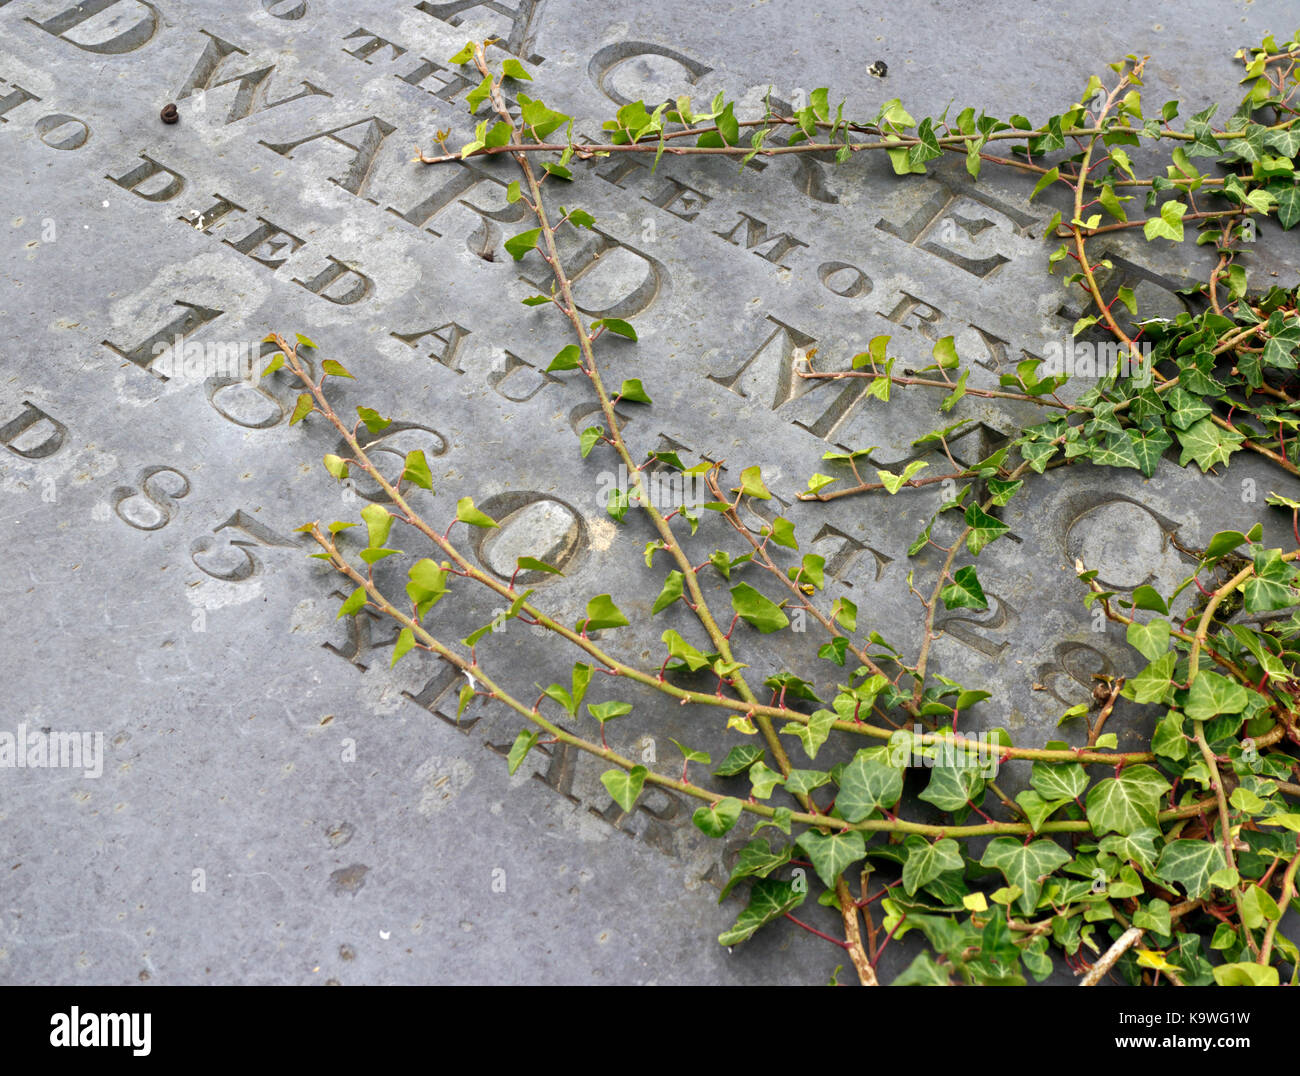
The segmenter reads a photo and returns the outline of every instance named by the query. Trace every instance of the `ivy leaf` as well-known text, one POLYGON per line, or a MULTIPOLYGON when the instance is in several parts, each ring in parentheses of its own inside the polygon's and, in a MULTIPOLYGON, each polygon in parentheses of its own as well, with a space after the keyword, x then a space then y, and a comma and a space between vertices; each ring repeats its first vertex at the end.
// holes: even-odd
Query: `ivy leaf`
POLYGON ((1209 891, 1211 875, 1225 866, 1224 854, 1219 844, 1208 840, 1177 839, 1169 842, 1161 852, 1155 873, 1162 881, 1179 884, 1190 899, 1199 899, 1209 891))
POLYGON ((613 799, 625 813, 631 812, 642 790, 648 771, 646 767, 637 764, 629 771, 618 769, 611 769, 601 774, 601 781, 613 799))
POLYGON ((763 757, 764 752, 762 748, 754 744, 743 744, 732 747, 727 756, 719 767, 713 771, 714 776, 736 776, 746 772, 754 763, 763 757))
POLYGON ((965 521, 971 532, 967 539, 967 546, 973 555, 977 555, 986 546, 1010 530, 1009 526, 984 512, 978 505, 972 504, 965 511, 965 521))
POLYGON ((391 425, 392 420, 380 416, 378 412, 371 408, 357 405, 357 412, 369 432, 378 434, 391 425))
POLYGON ((555 356, 544 372, 560 372, 579 368, 581 364, 581 353, 579 347, 573 343, 562 348, 555 356))
POLYGON ((366 603, 367 593, 364 587, 356 589, 348 599, 343 602, 336 617, 336 621, 346 615, 357 614, 366 603))
POLYGON ((726 834, 738 821, 743 809, 741 801, 733 797, 727 797, 711 805, 701 807, 694 812, 692 820, 696 827, 710 837, 717 838, 726 834))
POLYGON ((602 327, 607 331, 633 341, 638 339, 635 329, 629 322, 616 318, 602 318, 591 323, 593 332, 602 327))
POLYGON ((948 766, 934 766, 926 790, 917 797, 945 811, 955 812, 983 798, 984 782, 981 777, 979 767, 975 765, 964 765, 948 766))
POLYGON ((788 862, 792 856, 793 846, 786 845, 774 852, 766 838, 754 838, 739 853, 736 864, 719 897, 719 904, 724 900, 738 882, 747 877, 757 876, 764 879, 774 870, 788 862))
POLYGON ((335 360, 327 359, 322 362, 322 369, 324 373, 345 378, 354 379, 352 375, 339 363, 335 360))
POLYGON ((1072 859, 1071 855, 1053 841, 1039 838, 1026 845, 1012 837, 998 837, 991 841, 979 865, 999 870, 1010 884, 1021 888, 1020 907, 1023 914, 1032 914, 1038 902, 1044 878, 1072 859))
POLYGON ((640 379, 624 379, 619 394, 623 401, 649 404, 653 403, 645 390, 640 379))
POLYGON ((806 897, 806 888, 796 888, 792 882, 764 878, 754 883, 750 893, 749 903, 732 927, 718 936, 719 943, 725 946, 731 946, 747 940, 761 927, 783 916, 801 905, 806 897))
POLYGON ((743 470, 741 476, 741 491, 743 495, 762 500, 770 500, 772 496, 762 479, 760 467, 756 465, 743 470))
POLYGON ((532 77, 517 59, 510 57, 504 60, 502 66, 502 72, 505 77, 521 80, 527 80, 531 81, 532 77))
POLYGON ((652 606, 652 616, 657 614, 682 597, 683 593, 684 576, 679 570, 673 570, 667 576, 662 590, 652 606))
POLYGON ((520 731, 512 745, 507 757, 508 772, 512 777, 517 771, 531 749, 539 740, 541 735, 540 731, 531 731, 526 729, 520 731))
POLYGON ((1135 862, 1148 874, 1155 874, 1156 852, 1156 845, 1162 838, 1160 831, 1156 828, 1150 827, 1136 830, 1128 834, 1111 834, 1101 840, 1099 847, 1102 852, 1112 854, 1125 861, 1131 860, 1135 862))
POLYGON ((1280 549, 1256 550, 1253 558, 1254 574, 1243 586, 1243 595, 1246 609, 1251 612, 1267 612, 1288 607, 1296 602, 1297 596, 1292 584, 1295 571, 1283 560, 1280 549))
POLYGON ((586 617, 578 623, 577 630, 583 633, 609 628, 625 626, 630 623, 626 616, 617 607, 607 593, 593 598, 587 603, 586 617))
POLYGON ((836 806, 841 816, 850 823, 859 823, 881 807, 890 808, 896 804, 902 792, 904 779, 903 771, 868 756, 868 749, 859 751, 851 762, 841 771, 839 779, 840 790, 836 798, 836 806))
POLYGON ((748 584, 740 583, 731 589, 733 609, 739 616, 762 633, 772 633, 789 625, 789 619, 778 606, 748 584))
POLYGON ((311 395, 304 392, 297 397, 295 408, 290 418, 290 426, 294 425, 304 418, 314 410, 314 402, 311 395))
POLYGON ((917 890, 946 872, 962 870, 966 866, 957 842, 946 837, 932 844, 923 837, 914 834, 907 837, 905 844, 908 857, 903 866, 902 879, 904 887, 909 896, 915 895, 917 890))
POLYGON ((408 628, 403 628, 399 634, 398 638, 395 644, 390 664, 390 668, 396 665, 398 660, 414 647, 415 643, 413 632, 408 628))
POLYGON ((580 451, 583 458, 587 457, 596 444, 603 439, 605 431, 602 426, 592 426, 583 430, 580 436, 580 451))
POLYGON ((482 528, 498 528, 499 524, 476 508, 471 497, 463 497, 458 500, 456 519, 472 526, 482 528))
POLYGON ((1275 966, 1263 967, 1258 964, 1247 962, 1220 965, 1213 968, 1213 973, 1216 984, 1220 986, 1267 986, 1278 987, 1281 975, 1275 966))
POLYGON ((368 529, 368 548, 375 549, 382 547, 386 541, 390 532, 394 518, 382 505, 371 504, 363 508, 360 514, 368 529))
POLYGON ((1157 770, 1147 765, 1127 766, 1117 777, 1104 779, 1089 791, 1086 801, 1087 818, 1094 833, 1100 835, 1113 831, 1123 834, 1131 834, 1143 828, 1158 828, 1157 816, 1161 797, 1171 786, 1157 770))
POLYGON ((827 738, 836 716, 833 711, 822 709, 814 712, 810 717, 808 723, 789 722, 781 728, 780 734, 794 734, 800 740, 809 759, 815 759, 818 751, 827 738))
POLYGON ((1157 617, 1145 625, 1135 621, 1128 626, 1126 635, 1128 643, 1153 662, 1159 659, 1168 649, 1170 634, 1169 622, 1157 617))
POLYGON ((1144 234, 1148 241, 1158 238, 1164 238, 1181 243, 1184 237, 1182 218, 1187 209, 1185 204, 1175 201, 1171 201, 1161 204, 1159 216, 1145 221, 1144 234))
POLYGON ((858 830, 845 831, 824 835, 813 829, 808 829, 801 834, 796 844, 806 852, 818 876, 826 887, 833 887, 838 876, 852 864, 865 858, 866 853, 864 835, 858 830))
POLYGON ((1035 762, 1032 767, 1030 783, 1033 789, 1040 793, 1045 800, 1067 799, 1072 800, 1081 795, 1088 786, 1089 779, 1083 766, 1077 763, 1055 763, 1035 762))
POLYGON ((504 246, 506 251, 517 261, 522 259, 527 253, 535 248, 541 233, 541 228, 536 228, 518 234, 506 240, 504 246))
POLYGON ((1184 711, 1187 716, 1195 720, 1207 720, 1221 714, 1236 714, 1244 710, 1249 700, 1245 687, 1219 674, 1202 670, 1188 691, 1184 711))
POLYGON ((911 480, 913 476, 929 464, 924 461, 913 461, 907 465, 902 475, 897 475, 885 470, 876 470, 884 488, 892 495, 897 493, 911 480))
POLYGON ((1017 794, 1015 798, 1016 803, 1024 810, 1028 821, 1032 829, 1036 832, 1041 829, 1042 824, 1057 810, 1068 803, 1072 802, 1072 798, 1065 798, 1049 800, 1045 798, 1033 789, 1027 789, 1017 794))
POLYGON ((401 478, 423 489, 432 490, 432 477, 423 450, 415 449, 407 453, 401 478))
POLYGON ((768 799, 777 785, 784 783, 785 779, 779 772, 771 769, 760 760, 752 766, 748 772, 751 783, 751 793, 754 798, 762 800, 768 799))
POLYGON ((1226 464, 1231 454, 1239 450, 1244 439, 1241 434, 1221 429, 1214 424, 1211 418, 1207 417, 1194 422, 1188 429, 1177 432, 1182 450, 1178 465, 1184 466, 1193 459, 1206 474, 1217 462, 1226 464))
POLYGON ((1122 690, 1123 696, 1139 703, 1159 703, 1164 699, 1170 688, 1178 654, 1173 651, 1168 651, 1153 662, 1137 676, 1128 680, 1122 690))
POLYGON ((965 566, 956 570, 953 583, 942 588, 939 595, 946 609, 967 608, 982 610, 988 607, 987 600, 977 576, 975 566, 965 566))

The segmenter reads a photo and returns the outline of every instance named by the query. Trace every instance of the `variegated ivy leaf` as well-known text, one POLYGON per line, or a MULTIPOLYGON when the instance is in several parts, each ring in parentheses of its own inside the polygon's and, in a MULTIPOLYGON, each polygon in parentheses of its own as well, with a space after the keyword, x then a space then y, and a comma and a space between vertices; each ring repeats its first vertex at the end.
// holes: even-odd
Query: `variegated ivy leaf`
POLYGON ((1143 828, 1158 828, 1157 818, 1160 798, 1171 786, 1157 770, 1147 765, 1128 766, 1116 777, 1104 779, 1091 789, 1086 800, 1087 818, 1094 833, 1100 835, 1113 831, 1123 834, 1131 834, 1143 828))
POLYGON ((999 837, 991 841, 979 864, 999 870, 1010 884, 1021 889, 1019 905, 1023 914, 1029 915, 1034 911, 1041 893, 1043 879, 1072 859, 1071 855, 1051 839, 1038 839, 1024 845, 1018 838, 999 837))
POLYGON ((796 843, 806 852, 818 876, 826 887, 834 887, 836 878, 847 868, 865 857, 866 852, 863 834, 858 830, 840 831, 825 836, 814 829, 808 829, 801 834, 796 843))
POLYGON ((751 890, 749 903, 732 927, 718 936, 719 943, 728 947, 749 939, 759 928, 783 916, 801 905, 806 897, 806 887, 798 888, 790 882, 764 878, 756 882, 751 890))
POLYGON ((916 891, 948 871, 962 870, 965 865, 959 846, 955 840, 944 838, 933 843, 918 835, 910 835, 904 842, 908 857, 903 866, 902 879, 904 887, 909 896, 915 895, 916 891))
POLYGON ((1212 875, 1226 866, 1223 850, 1218 843, 1205 840, 1178 839, 1168 843, 1161 852, 1156 869, 1157 876, 1165 882, 1180 885, 1190 899, 1198 899, 1208 892, 1212 875))

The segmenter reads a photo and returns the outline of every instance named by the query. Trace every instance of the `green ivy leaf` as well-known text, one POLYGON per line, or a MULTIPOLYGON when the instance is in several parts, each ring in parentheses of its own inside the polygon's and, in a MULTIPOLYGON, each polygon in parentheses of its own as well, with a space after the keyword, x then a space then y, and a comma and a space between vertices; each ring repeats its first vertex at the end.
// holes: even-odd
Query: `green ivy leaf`
POLYGON ((1053 841, 1046 839, 1035 840, 1027 845, 1012 837, 998 837, 990 842, 979 865, 999 870, 1009 883, 1021 888, 1020 907, 1023 914, 1032 914, 1041 895, 1043 879, 1072 859, 1071 855, 1053 841))
POLYGON ((966 865, 956 840, 944 838, 931 843, 923 837, 914 834, 908 836, 904 845, 907 855, 902 874, 904 888, 909 896, 913 896, 919 888, 926 885, 947 871, 960 871, 966 865))
POLYGON ((577 630, 583 633, 628 625, 629 621, 613 602, 609 593, 593 597, 587 605, 585 618, 578 623, 577 630))
POLYGON ((610 769, 601 774, 601 780, 611 797, 625 813, 631 812, 643 788, 648 772, 646 767, 637 764, 629 771, 618 769, 610 769))
POLYGON ((856 830, 836 832, 825 836, 812 828, 801 833, 796 844, 806 852, 818 876, 826 887, 833 887, 838 876, 851 865, 865 858, 866 852, 863 834, 856 830))
POLYGON ((976 569, 972 566, 965 566, 956 570, 953 583, 942 588, 939 595, 946 609, 969 608, 980 610, 988 608, 987 600, 977 576, 976 569))
POLYGON ((405 463, 401 478, 423 489, 432 490, 432 476, 423 451, 419 449, 415 449, 408 452, 405 458, 405 463))
POLYGON ((748 584, 740 583, 731 589, 733 609, 745 621, 762 633, 772 633, 788 626, 790 620, 778 606, 748 584))
POLYGON ((1157 770, 1147 765, 1127 766, 1117 777, 1104 779, 1089 791, 1086 801, 1087 818, 1094 833, 1100 835, 1113 831, 1123 834, 1131 834, 1143 828, 1158 828, 1157 818, 1160 798, 1171 786, 1157 770))
POLYGON ((751 890, 749 903, 732 927, 718 936, 719 943, 728 947, 747 940, 761 927, 785 915, 801 905, 806 897, 806 888, 797 888, 790 882, 764 878, 755 882, 751 890))
POLYGON ((469 496, 458 499, 456 519, 472 526, 486 529, 499 527, 498 523, 477 509, 474 505, 473 499, 469 496))
POLYGON ((1211 875, 1224 868, 1226 864, 1222 848, 1217 843, 1206 840, 1177 839, 1168 843, 1161 852, 1156 870, 1157 876, 1164 882, 1181 886, 1189 898, 1197 900, 1209 892, 1211 875))
POLYGON ((508 773, 512 776, 516 773, 527 755, 540 739, 541 732, 526 730, 520 730, 507 755, 508 773))
POLYGON ((842 818, 851 823, 857 823, 867 818, 880 807, 893 808, 902 793, 904 778, 903 771, 869 756, 869 748, 857 752, 854 758, 840 773, 838 781, 840 789, 836 799, 836 806, 842 818))
POLYGON ((518 234, 506 240, 504 246, 506 251, 517 261, 522 259, 527 253, 535 248, 541 234, 542 228, 536 228, 518 234))
POLYGON ((1009 526, 984 512, 978 505, 972 504, 965 511, 965 521, 971 532, 967 539, 967 547, 973 555, 977 555, 986 546, 1009 531, 1009 526))
POLYGON ((692 820, 696 827, 708 836, 715 838, 725 835, 738 821, 743 809, 741 801, 733 797, 727 797, 711 805, 701 807, 694 812, 692 820))

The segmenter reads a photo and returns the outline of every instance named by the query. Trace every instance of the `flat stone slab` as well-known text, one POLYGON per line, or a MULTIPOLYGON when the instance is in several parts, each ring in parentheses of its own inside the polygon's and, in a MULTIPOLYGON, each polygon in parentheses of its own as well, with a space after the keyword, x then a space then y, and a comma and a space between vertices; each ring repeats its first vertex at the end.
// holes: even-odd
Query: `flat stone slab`
MULTIPOLYGON (((267 332, 304 333, 357 376, 333 397, 341 412, 363 403, 396 420, 370 447, 390 465, 423 448, 437 493, 414 498, 436 521, 465 495, 504 525, 471 548, 484 568, 508 579, 520 554, 556 562, 566 575, 525 580, 556 618, 574 623, 595 593, 646 616, 663 576, 643 563, 648 528, 604 513, 618 461, 603 445, 581 460, 576 435, 597 419, 583 384, 543 370, 568 339, 557 318, 519 303, 550 284, 536 253, 516 263, 501 246, 526 217, 506 196, 510 162, 412 163, 413 147, 468 141, 467 76, 446 60, 468 40, 496 36, 534 72, 536 91, 594 141, 617 104, 684 93, 793 100, 822 84, 847 97, 846 115, 869 115, 896 96, 918 117, 955 105, 1047 116, 1075 100, 1091 73, 1128 53, 1149 54, 1147 99, 1182 99, 1184 114, 1239 96, 1232 50, 1290 25, 1290 3, 1188 4, 1159 17, 1137 2, 1096 14, 995 0, 974 10, 761 6, 723 15, 682 3, 379 3, 0 0, 0 276, 0 528, 5 674, 0 733, 85 732, 86 766, 0 770, 0 983, 826 983, 843 955, 788 926, 727 952, 714 941, 742 905, 716 899, 746 832, 712 843, 692 828, 687 798, 656 789, 625 816, 599 783, 600 764, 563 747, 535 750, 512 778, 504 760, 520 721, 477 701, 456 720, 461 676, 418 653, 389 668, 394 631, 376 618, 335 619, 346 590, 294 529, 309 520, 351 519, 381 491, 362 479, 332 484, 318 462, 340 445, 317 417, 289 428, 296 391, 284 374, 250 386, 228 365, 260 355, 267 332), (217 366, 164 371, 159 353, 178 340, 217 366)), ((962 417, 972 422, 953 447, 960 462, 982 459, 1034 411, 970 397, 946 418, 923 390, 896 392, 887 409, 858 382, 806 383, 793 370, 813 348, 828 370, 888 333, 903 364, 927 365, 935 340, 952 335, 978 386, 1067 335, 1078 314, 1048 267, 1042 231, 1053 210, 1021 178, 987 172, 976 187, 957 163, 902 182, 866 153, 841 167, 804 159, 757 162, 617 158, 576 163, 573 196, 598 222, 561 250, 587 315, 633 319, 641 339, 601 349, 611 377, 640 377, 655 404, 623 407, 632 446, 724 462, 728 482, 756 462, 804 547, 827 558, 828 598, 845 595, 900 649, 919 644, 906 549, 945 492, 806 505, 795 500, 825 453, 870 448, 877 467, 912 460, 919 435, 962 417)), ((1155 477, 1080 468, 1044 475, 1003 514, 1013 534, 980 556, 989 611, 941 617, 937 671, 996 693, 996 709, 973 711, 977 727, 1007 726, 1022 744, 1052 739, 1060 712, 1086 697, 1094 672, 1132 673, 1136 657, 1113 627, 1097 632, 1070 569, 1080 557, 1117 589, 1174 583, 1213 532, 1266 518, 1265 542, 1289 541, 1289 521, 1262 508, 1267 492, 1300 493, 1257 460, 1208 478, 1165 462, 1155 477)), ((662 768, 677 765, 670 736, 722 757, 728 741, 698 713, 648 702, 609 730, 612 745, 662 768)), ((1181 309, 1187 257, 1118 237, 1106 252, 1148 309, 1181 309)), ((520 692, 567 677, 573 657, 514 621, 484 650, 520 692)), ((1296 286, 1295 242, 1265 228, 1251 255, 1251 277, 1296 286)), ((664 629, 688 624, 679 607, 605 640, 614 653, 644 664, 664 629)), ((459 639, 502 612, 482 596, 439 606, 439 633, 459 639)), ((788 632, 754 645, 757 679, 791 666, 807 640, 788 632)), ((1118 721, 1121 749, 1146 739, 1149 727, 1118 721)), ((406 569, 383 563, 375 576, 399 588, 406 569)), ((885 979, 906 966, 901 945, 885 957, 885 979)))

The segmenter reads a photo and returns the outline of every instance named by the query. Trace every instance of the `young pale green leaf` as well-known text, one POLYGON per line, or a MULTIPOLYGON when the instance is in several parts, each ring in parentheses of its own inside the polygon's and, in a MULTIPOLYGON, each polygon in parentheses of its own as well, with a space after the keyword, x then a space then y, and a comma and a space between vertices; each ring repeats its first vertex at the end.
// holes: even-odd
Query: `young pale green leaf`
POLYGON ((629 621, 613 602, 609 593, 593 597, 587 605, 585 618, 578 623, 577 629, 583 633, 628 625, 629 621))
POLYGON ((458 499, 456 517, 458 521, 465 523, 471 526, 488 529, 500 527, 498 523, 476 508, 472 498, 467 496, 458 499))
POLYGON ((391 425, 392 420, 382 417, 378 412, 371 408, 358 405, 357 412, 369 432, 378 434, 391 425))
POLYGON ((682 597, 683 593, 684 576, 679 570, 673 570, 667 576, 662 590, 652 607, 652 616, 657 614, 682 597))
POLYGON ((336 621, 346 615, 354 615, 366 605, 367 593, 364 588, 357 588, 348 599, 343 602, 336 617, 336 621))
POLYGON ((581 366, 581 353, 577 344, 569 344, 562 348, 555 356, 545 371, 546 373, 576 369, 581 366))
POLYGON ((531 749, 540 740, 541 732, 524 729, 519 732, 509 751, 507 758, 508 772, 511 776, 515 774, 531 749))
POLYGON ((511 254, 512 258, 517 261, 522 259, 528 252, 535 248, 541 233, 541 229, 537 228, 520 233, 506 240, 504 246, 507 252, 511 254))
POLYGON ((640 379, 625 379, 619 391, 619 395, 623 401, 651 404, 652 400, 646 392, 640 379))
POLYGON ((383 546, 389 535, 394 519, 384 506, 376 504, 370 504, 361 510, 361 516, 368 529, 368 548, 377 549, 383 546))
POLYGON ((394 646, 390 668, 396 665, 398 660, 414 647, 415 643, 413 632, 408 628, 403 628, 399 634, 398 638, 394 646))
POLYGON ((618 769, 611 769, 601 774, 601 780, 611 797, 625 813, 631 812, 643 788, 648 772, 646 767, 637 764, 629 771, 618 769))
POLYGON ((603 318, 592 323, 592 329, 604 328, 605 330, 633 341, 638 339, 637 334, 633 326, 625 320, 614 318, 603 318))
POLYGON ((788 617, 776 604, 746 583, 738 583, 731 591, 732 602, 735 612, 748 623, 764 634, 775 632, 790 625, 788 617))
POLYGON ((733 797, 726 797, 708 806, 701 807, 694 812, 692 819, 695 826, 708 836, 716 838, 725 835, 738 821, 743 810, 743 806, 740 800, 733 797))
POLYGON ((423 489, 432 491, 432 479, 431 472, 423 451, 419 449, 413 449, 407 453, 401 478, 423 489))

